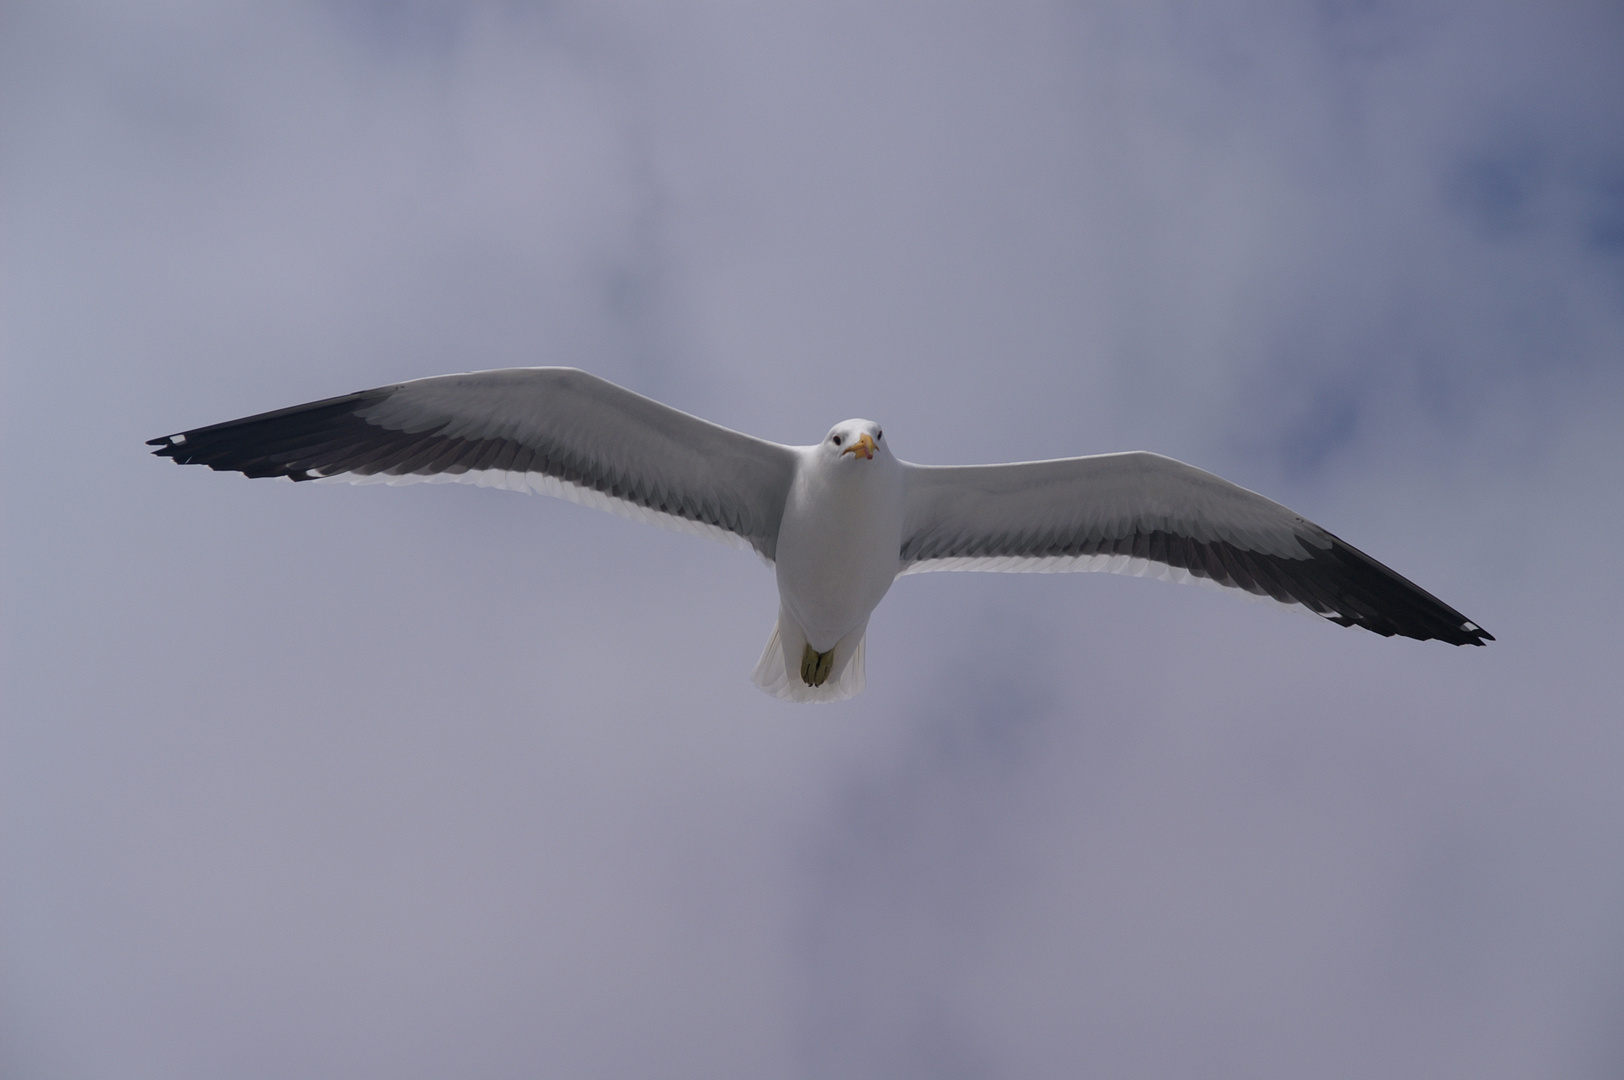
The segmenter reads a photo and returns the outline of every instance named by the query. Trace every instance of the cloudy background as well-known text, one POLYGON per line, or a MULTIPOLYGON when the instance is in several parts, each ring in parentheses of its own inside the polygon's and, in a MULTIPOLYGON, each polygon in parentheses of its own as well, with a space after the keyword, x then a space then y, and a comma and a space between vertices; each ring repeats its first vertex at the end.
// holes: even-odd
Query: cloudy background
POLYGON ((0 345, 3 721, 0 725, 0 1075, 10 1078, 797 1077, 1615 1077, 1624 1072, 1624 574, 1624 15, 1615 3, 574 4, 7 4, 0 8, 0 345), (747 680, 777 610, 771 575, 749 555, 546 499, 454 487, 356 488, 256 482, 148 458, 148 437, 419 375, 525 364, 575 364, 701 416, 783 442, 812 442, 846 416, 879 418, 902 458, 943 465, 1143 448, 1175 455, 1279 499, 1413 578, 1498 636, 1485 650, 1380 638, 1202 590, 1106 576, 925 575, 900 581, 871 622, 867 693, 821 710, 776 703, 747 680))

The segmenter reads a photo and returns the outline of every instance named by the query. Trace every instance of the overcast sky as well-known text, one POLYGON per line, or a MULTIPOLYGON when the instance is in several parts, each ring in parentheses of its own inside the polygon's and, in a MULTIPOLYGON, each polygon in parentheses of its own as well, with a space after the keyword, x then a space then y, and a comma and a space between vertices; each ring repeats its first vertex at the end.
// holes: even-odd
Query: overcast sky
POLYGON ((1624 1073, 1624 573, 1624 8, 1596 3, 434 3, 76 3, 0 4, 0 612, 0 1075, 11 1078, 859 1077, 1612 1078, 1624 1073), (253 481, 149 458, 148 437, 421 375, 528 364, 579 366, 709 419, 784 443, 813 443, 844 417, 876 418, 901 458, 938 465, 1149 448, 1274 496, 1411 578, 1498 636, 1483 650, 1383 638, 1205 590, 1102 575, 927 575, 901 580, 870 623, 865 695, 824 709, 777 703, 748 682, 777 611, 772 575, 750 555, 549 499, 458 487, 356 488, 253 481))

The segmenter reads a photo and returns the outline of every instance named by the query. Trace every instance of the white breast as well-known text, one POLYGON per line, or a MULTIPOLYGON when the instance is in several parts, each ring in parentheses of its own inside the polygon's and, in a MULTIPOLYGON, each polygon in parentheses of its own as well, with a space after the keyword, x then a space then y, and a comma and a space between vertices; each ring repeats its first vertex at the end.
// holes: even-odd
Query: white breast
POLYGON ((787 501, 777 543, 776 571, 782 606, 799 624, 813 648, 823 652, 865 620, 886 593, 899 571, 904 502, 903 472, 899 463, 886 451, 869 460, 832 457, 819 446, 804 449, 787 501))

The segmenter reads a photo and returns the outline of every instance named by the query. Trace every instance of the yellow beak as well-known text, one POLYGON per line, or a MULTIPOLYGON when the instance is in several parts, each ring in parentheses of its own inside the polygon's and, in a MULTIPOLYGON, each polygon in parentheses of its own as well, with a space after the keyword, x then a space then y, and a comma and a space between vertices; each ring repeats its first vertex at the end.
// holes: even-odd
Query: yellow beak
POLYGON ((853 443, 842 451, 841 456, 849 453, 858 455, 866 459, 872 459, 877 447, 872 437, 866 433, 861 433, 853 443))

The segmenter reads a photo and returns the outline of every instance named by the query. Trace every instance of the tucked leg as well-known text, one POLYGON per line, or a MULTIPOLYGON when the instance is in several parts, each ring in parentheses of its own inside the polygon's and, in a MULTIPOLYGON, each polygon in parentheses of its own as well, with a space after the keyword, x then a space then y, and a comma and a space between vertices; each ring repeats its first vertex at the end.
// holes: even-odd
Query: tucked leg
POLYGON ((825 652, 818 652, 808 643, 804 650, 801 665, 801 676, 806 685, 814 687, 821 686, 828 678, 832 668, 835 650, 831 649, 825 652))

